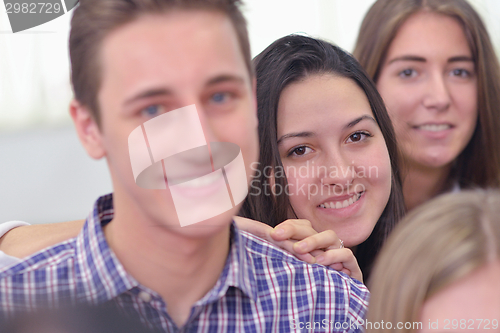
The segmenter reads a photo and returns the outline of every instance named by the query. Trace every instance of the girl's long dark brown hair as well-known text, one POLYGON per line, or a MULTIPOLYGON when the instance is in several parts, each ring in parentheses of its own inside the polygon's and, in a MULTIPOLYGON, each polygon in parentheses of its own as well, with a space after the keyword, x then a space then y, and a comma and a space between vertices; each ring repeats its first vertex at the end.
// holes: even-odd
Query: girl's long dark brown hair
POLYGON ((404 203, 398 165, 398 152, 393 127, 382 100, 374 84, 359 64, 352 56, 336 46, 324 41, 300 35, 290 35, 275 41, 254 59, 257 83, 257 92, 260 151, 259 164, 254 166, 255 174, 249 190, 249 194, 240 211, 241 216, 251 218, 275 226, 287 219, 292 208, 287 193, 276 191, 276 195, 271 194, 272 181, 276 189, 285 189, 287 184, 286 176, 274 176, 269 170, 283 167, 278 150, 277 137, 277 109, 281 92, 289 84, 303 79, 310 75, 321 74, 331 74, 351 79, 363 90, 367 97, 376 120, 385 140, 391 161, 392 173, 391 193, 387 204, 370 237, 356 248, 356 256, 366 280, 374 259, 388 235, 404 213, 404 203))

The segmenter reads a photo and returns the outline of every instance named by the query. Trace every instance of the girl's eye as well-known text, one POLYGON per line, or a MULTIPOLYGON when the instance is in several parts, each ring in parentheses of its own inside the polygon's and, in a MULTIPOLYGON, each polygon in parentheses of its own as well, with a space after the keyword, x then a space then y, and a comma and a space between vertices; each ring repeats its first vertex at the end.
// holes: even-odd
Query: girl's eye
POLYGON ((160 114, 161 110, 161 106, 159 105, 151 105, 141 110, 141 114, 144 116, 149 117, 154 117, 160 114))
POLYGON ((462 78, 466 78, 471 76, 471 74, 468 70, 464 69, 454 69, 451 74, 454 76, 460 77, 462 78))
POLYGON ((403 78, 410 78, 416 76, 417 73, 416 72, 414 69, 405 69, 399 73, 399 76, 403 78))
POLYGON ((352 143, 359 142, 364 140, 368 137, 369 137, 373 136, 369 133, 367 132, 355 132, 349 136, 346 142, 347 143, 352 143))
POLYGON ((289 152, 287 156, 293 156, 291 155, 298 156, 302 156, 310 152, 311 150, 311 148, 304 146, 301 146, 294 148, 289 152))

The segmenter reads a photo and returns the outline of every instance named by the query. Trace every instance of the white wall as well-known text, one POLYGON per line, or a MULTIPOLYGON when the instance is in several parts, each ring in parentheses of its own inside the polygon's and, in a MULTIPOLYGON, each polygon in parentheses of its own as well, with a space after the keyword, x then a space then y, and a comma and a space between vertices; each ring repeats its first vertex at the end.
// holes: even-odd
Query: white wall
MULTIPOLYGON (((55 20, 21 33, 12 34, 3 2, 0 0, 0 222, 17 218, 33 223, 55 222, 86 217, 95 197, 112 190, 104 160, 97 162, 87 157, 76 138, 67 113, 67 107, 72 94, 69 83, 69 64, 67 46, 70 15, 65 15, 55 20)), ((305 33, 312 36, 325 38, 352 52, 361 20, 374 0, 247 0, 245 13, 248 19, 252 50, 254 56, 276 39, 291 33, 305 33)), ((500 0, 470 0, 486 21, 496 48, 500 51, 500 0)))
POLYGON ((259 53, 276 39, 292 33, 305 33, 311 36, 326 39, 349 51, 352 51, 361 21, 374 0, 354 0, 348 1, 340 0, 250 0, 246 2, 246 9, 245 13, 248 20, 249 30, 253 57, 259 53))
POLYGON ((85 218, 90 211, 95 200, 99 195, 111 192, 111 184, 105 161, 94 161, 89 158, 80 144, 72 127, 67 126, 59 128, 45 128, 25 130, 0 134, 0 223, 10 220, 22 220, 32 223, 46 223, 85 218))

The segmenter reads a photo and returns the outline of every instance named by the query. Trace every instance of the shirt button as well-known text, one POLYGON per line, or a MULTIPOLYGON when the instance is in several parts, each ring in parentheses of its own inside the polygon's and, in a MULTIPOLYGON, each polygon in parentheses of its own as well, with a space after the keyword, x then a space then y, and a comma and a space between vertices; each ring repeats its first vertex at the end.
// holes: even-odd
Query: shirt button
POLYGON ((138 295, 140 299, 144 301, 145 302, 150 302, 152 298, 150 294, 146 292, 142 291, 138 294, 138 295))

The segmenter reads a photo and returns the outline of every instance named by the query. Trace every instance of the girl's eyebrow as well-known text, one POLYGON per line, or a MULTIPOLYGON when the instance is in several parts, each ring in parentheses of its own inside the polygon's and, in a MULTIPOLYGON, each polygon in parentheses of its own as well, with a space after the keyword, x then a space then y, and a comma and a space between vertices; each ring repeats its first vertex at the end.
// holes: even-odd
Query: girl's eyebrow
MULTIPOLYGON (((314 132, 309 132, 305 131, 307 132, 296 132, 288 133, 282 136, 278 139, 278 145, 279 145, 285 140, 292 138, 309 138, 316 135, 314 132)), ((355 119, 344 126, 343 130, 350 128, 354 126, 361 121, 367 119, 373 121, 376 125, 377 123, 373 117, 369 115, 365 114, 360 117, 355 119)))
POLYGON ((474 62, 473 58, 472 58, 468 56, 456 56, 448 59, 448 63, 457 62, 463 62, 461 61, 468 62, 474 62))
MULTIPOLYGON (((280 145, 283 141, 291 138, 304 137, 312 137, 316 135, 314 132, 306 131, 302 131, 304 132, 296 132, 288 133, 282 136, 278 139, 277 144, 280 145)), ((376 124, 378 123, 376 121, 372 116, 368 115, 363 115, 353 120, 347 124, 343 127, 343 130, 350 128, 354 126, 360 122, 366 119, 372 121, 376 124)))
POLYGON ((401 61, 413 61, 422 62, 426 62, 426 59, 420 56, 412 55, 404 55, 392 59, 387 63, 388 65, 394 62, 401 61))
POLYGON ((315 135, 313 132, 309 132, 305 131, 307 132, 301 132, 289 133, 282 136, 278 139, 277 144, 279 145, 285 140, 290 138, 303 137, 311 137, 315 135))
MULTIPOLYGON (((423 57, 418 56, 414 55, 406 55, 398 57, 392 59, 387 63, 390 64, 399 61, 409 61, 426 62, 427 60, 423 57)), ((464 61, 474 62, 473 58, 469 56, 458 56, 450 57, 447 62, 449 63, 453 62, 464 61)))
POLYGON ((344 126, 343 130, 350 128, 354 126, 363 120, 365 120, 365 119, 373 121, 376 125, 377 123, 376 121, 372 116, 368 115, 363 115, 359 117, 350 122, 346 125, 344 126))

